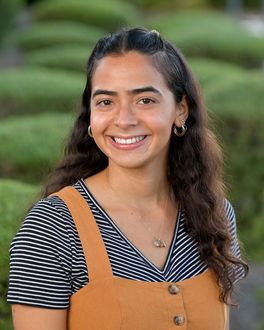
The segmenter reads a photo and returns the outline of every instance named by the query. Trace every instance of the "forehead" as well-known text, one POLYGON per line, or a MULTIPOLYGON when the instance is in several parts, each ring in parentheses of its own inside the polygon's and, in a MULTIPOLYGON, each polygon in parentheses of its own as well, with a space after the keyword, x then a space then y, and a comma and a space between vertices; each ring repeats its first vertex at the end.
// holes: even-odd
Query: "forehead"
POLYGON ((149 85, 154 86, 156 85, 160 88, 168 88, 164 77, 156 68, 153 64, 151 56, 144 55, 135 51, 131 51, 124 54, 118 55, 110 55, 103 58, 96 65, 92 78, 92 89, 101 88, 106 88, 108 85, 114 87, 122 87, 132 88, 149 85))

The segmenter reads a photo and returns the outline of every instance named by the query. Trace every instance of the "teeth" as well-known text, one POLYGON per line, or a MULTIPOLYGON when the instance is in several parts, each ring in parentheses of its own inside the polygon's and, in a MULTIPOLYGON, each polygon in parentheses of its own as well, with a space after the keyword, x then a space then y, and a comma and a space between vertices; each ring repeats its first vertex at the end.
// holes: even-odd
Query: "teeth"
POLYGON ((144 139, 144 136, 138 136, 136 137, 129 138, 127 139, 114 137, 114 141, 117 143, 122 144, 131 144, 136 143, 144 139))

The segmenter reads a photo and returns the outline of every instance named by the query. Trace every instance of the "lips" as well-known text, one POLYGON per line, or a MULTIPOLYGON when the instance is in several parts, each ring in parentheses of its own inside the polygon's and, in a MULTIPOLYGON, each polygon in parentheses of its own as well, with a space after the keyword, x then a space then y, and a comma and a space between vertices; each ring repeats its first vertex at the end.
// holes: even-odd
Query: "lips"
POLYGON ((112 137, 113 141, 119 144, 124 145, 128 145, 137 143, 141 141, 147 136, 143 135, 140 135, 142 136, 138 136, 126 138, 116 137, 112 137))

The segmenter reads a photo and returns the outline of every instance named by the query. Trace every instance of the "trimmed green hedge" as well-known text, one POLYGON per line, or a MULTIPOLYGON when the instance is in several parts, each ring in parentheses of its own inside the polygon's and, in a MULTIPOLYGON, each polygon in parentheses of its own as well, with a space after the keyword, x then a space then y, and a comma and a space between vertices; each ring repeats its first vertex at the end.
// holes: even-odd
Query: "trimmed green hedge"
POLYGON ((155 10, 161 10, 176 9, 176 10, 180 8, 199 8, 207 6, 209 1, 207 0, 187 0, 189 1, 183 0, 122 0, 128 2, 133 3, 138 6, 144 10, 150 10, 148 9, 155 10))
POLYGON ((50 21, 48 22, 36 22, 28 28, 20 30, 15 30, 9 33, 4 43, 4 47, 18 46, 26 50, 34 49, 52 46, 64 45, 68 43, 72 45, 77 45, 81 44, 90 47, 94 45, 98 39, 105 35, 106 32, 103 29, 77 22, 50 21))
MULTIPOLYGON (((217 131, 222 137, 224 142, 225 158, 225 169, 227 180, 230 186, 230 195, 237 211, 238 224, 240 229, 241 238, 245 246, 245 250, 250 259, 254 258, 256 260, 263 261, 264 255, 264 242, 263 238, 264 234, 264 188, 263 184, 264 180, 264 155, 263 151, 264 141, 264 114, 259 113, 258 115, 248 112, 247 118, 238 114, 219 116, 221 121, 217 126, 217 131)), ((243 107, 243 102, 240 106, 243 107)))
POLYGON ((246 250, 249 256, 259 260, 263 259, 264 243, 263 239, 264 231, 264 188, 262 182, 264 182, 264 155, 263 151, 264 141, 264 114, 263 110, 264 98, 263 88, 264 84, 264 75, 260 72, 245 70, 241 68, 217 61, 200 59, 191 60, 191 66, 201 82, 203 92, 209 112, 214 119, 217 132, 223 142, 225 153, 225 169, 227 181, 230 185, 230 195, 236 207, 241 233, 241 237, 246 246, 246 250))
POLYGON ((6 118, 0 122, 0 169, 1 177, 11 177, 32 182, 37 182, 44 177, 57 160, 62 157, 63 149, 62 142, 66 139, 73 120, 72 116, 58 113, 46 113, 41 115, 6 118))
POLYGON ((0 116, 4 116, 13 114, 36 113, 51 111, 62 111, 66 112, 75 109, 79 102, 85 81, 85 75, 80 75, 80 74, 42 68, 38 68, 24 67, 25 68, 7 69, 1 71, 0 80, 0 116))
POLYGON ((188 62, 197 76, 199 77, 199 82, 202 84, 203 88, 217 85, 219 82, 229 80, 235 80, 244 78, 245 72, 246 72, 250 75, 256 71, 251 70, 249 71, 245 71, 241 66, 236 65, 232 63, 225 62, 208 58, 200 57, 189 57, 188 62))
POLYGON ((258 38, 250 36, 237 22, 226 15, 218 12, 202 11, 180 11, 176 14, 168 15, 149 20, 146 24, 151 28, 157 29, 162 34, 182 49, 185 54, 191 56, 199 56, 210 57, 240 64, 247 67, 259 67, 263 61, 264 53, 264 38, 258 38))
POLYGON ((6 297, 8 281, 9 257, 9 253, 8 253, 11 241, 20 226, 28 208, 32 205, 37 198, 38 191, 38 187, 31 185, 6 179, 0 179, 0 211, 1 217, 0 222, 1 226, 0 235, 0 249, 1 253, 0 264, 0 329, 7 330, 13 329, 11 319, 11 308, 6 302, 6 297))
POLYGON ((33 13, 37 20, 66 20, 82 22, 88 24, 104 28, 111 31, 117 28, 129 25, 133 25, 138 22, 139 14, 135 7, 131 4, 116 0, 109 1, 105 0, 90 1, 82 0, 77 0, 73 1, 69 0, 48 0, 35 4, 32 9, 33 13))
POLYGON ((252 70, 246 70, 237 66, 223 62, 207 59, 189 59, 193 70, 197 75, 202 86, 208 108, 212 113, 216 113, 220 115, 230 115, 250 117, 253 115, 262 115, 263 111, 264 93, 263 94, 264 76, 260 71, 252 70))
POLYGON ((245 74, 242 81, 239 77, 225 81, 223 80, 215 86, 208 86, 205 91, 206 95, 206 98, 209 109, 222 115, 231 115, 232 113, 236 116, 240 118, 244 117, 250 120, 253 116, 263 116, 263 112, 264 92, 263 94, 264 79, 261 75, 245 74))
POLYGON ((11 27, 13 27, 15 22, 15 17, 20 10, 21 10, 23 6, 25 1, 23 0, 1 0, 0 5, 0 43, 2 43, 2 39, 11 27))
POLYGON ((29 52, 25 55, 25 61, 27 65, 39 66, 51 68, 57 68, 66 70, 70 70, 79 71, 85 73, 86 71, 86 66, 87 60, 91 50, 85 46, 69 45, 64 46, 58 46, 46 48, 29 52))

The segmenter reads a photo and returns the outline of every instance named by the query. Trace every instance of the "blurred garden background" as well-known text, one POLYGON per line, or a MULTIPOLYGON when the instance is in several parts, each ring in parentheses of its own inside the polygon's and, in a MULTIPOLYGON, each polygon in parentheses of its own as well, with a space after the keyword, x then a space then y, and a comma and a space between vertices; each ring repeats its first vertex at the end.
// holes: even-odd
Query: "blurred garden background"
POLYGON ((144 26, 157 30, 183 51, 200 82, 212 121, 212 125, 223 146, 225 159, 225 177, 228 184, 228 197, 234 206, 237 216, 239 236, 244 245, 245 255, 251 266, 249 278, 239 287, 238 300, 241 307, 231 313, 231 330, 264 330, 264 284, 264 6, 264 1, 258 0, 239 1, 211 0, 43 0, 36 1, 16 0, 1 0, 0 5, 0 281, 0 330, 12 330, 10 308, 5 301, 8 279, 8 251, 11 240, 21 224, 26 211, 39 197, 41 186, 50 170, 63 153, 63 145, 77 111, 85 81, 85 69, 90 50, 98 38, 122 26, 144 26))

